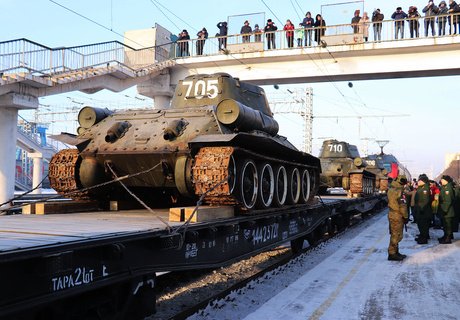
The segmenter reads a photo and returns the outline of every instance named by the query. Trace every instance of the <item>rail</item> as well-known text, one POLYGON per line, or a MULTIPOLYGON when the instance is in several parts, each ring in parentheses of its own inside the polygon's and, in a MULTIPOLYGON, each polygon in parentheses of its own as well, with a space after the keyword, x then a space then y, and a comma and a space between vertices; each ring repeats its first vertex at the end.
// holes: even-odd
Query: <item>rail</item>
POLYGON ((439 15, 432 17, 421 17, 417 19, 391 20, 385 20, 380 23, 368 22, 359 24, 355 34, 352 24, 335 25, 309 29, 299 28, 292 31, 279 30, 271 33, 238 34, 221 37, 210 37, 204 40, 194 39, 169 43, 159 46, 136 49, 118 41, 114 41, 70 47, 51 48, 23 38, 14 40, 0 42, 0 75, 7 74, 30 74, 40 76, 49 76, 77 72, 83 69, 116 65, 126 67, 136 71, 163 61, 193 57, 252 52, 268 50, 279 50, 320 46, 351 45, 355 44, 396 41, 402 37, 398 26, 402 26, 405 39, 414 39, 423 38, 427 34, 431 37, 452 37, 460 34, 460 15, 439 15), (272 37, 274 41, 268 49, 268 39, 272 37), (430 27, 432 20, 434 25, 434 36, 430 27), (293 35, 294 40, 290 41, 289 34, 293 35), (369 39, 363 39, 367 35, 369 39))

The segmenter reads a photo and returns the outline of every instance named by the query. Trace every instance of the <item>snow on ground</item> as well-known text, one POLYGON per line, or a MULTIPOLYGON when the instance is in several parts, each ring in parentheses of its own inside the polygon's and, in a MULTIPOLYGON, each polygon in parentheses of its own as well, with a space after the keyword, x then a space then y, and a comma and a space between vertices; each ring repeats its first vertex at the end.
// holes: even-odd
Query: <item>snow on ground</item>
MULTIPOLYGON (((286 265, 268 273, 263 277, 248 284, 245 288, 233 293, 189 318, 190 319, 285 319, 412 319, 460 319, 460 240, 450 245, 440 245, 436 239, 442 235, 442 231, 430 229, 431 238, 428 245, 419 245, 413 240, 418 231, 416 225, 409 223, 408 228, 400 245, 400 251, 408 256, 403 262, 387 261, 387 248, 389 240, 387 209, 362 224, 327 242, 310 252, 302 255, 286 265)), ((453 234, 458 239, 460 234, 453 234)))

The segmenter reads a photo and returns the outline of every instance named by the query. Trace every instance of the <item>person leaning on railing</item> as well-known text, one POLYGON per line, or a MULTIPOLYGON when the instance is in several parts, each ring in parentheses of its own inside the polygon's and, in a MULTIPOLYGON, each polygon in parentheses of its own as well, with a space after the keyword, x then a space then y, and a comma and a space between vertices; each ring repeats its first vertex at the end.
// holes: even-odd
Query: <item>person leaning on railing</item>
POLYGON ((408 19, 410 33, 410 37, 412 38, 416 37, 417 39, 419 36, 419 25, 420 27, 419 19, 421 16, 416 6, 410 6, 408 11, 408 15, 409 21, 408 19))
POLYGON ((372 17, 374 36, 374 41, 381 41, 382 23, 382 22, 384 19, 384 14, 381 13, 380 9, 376 9, 373 13, 372 17))
POLYGON ((321 14, 317 14, 314 26, 315 28, 315 41, 320 45, 321 37, 325 35, 326 29, 326 22, 323 18, 321 14))
POLYGON ((250 27, 249 22, 250 21, 246 20, 241 28, 240 33, 240 34, 244 35, 242 37, 242 42, 245 43, 250 42, 251 33, 253 32, 252 28, 250 27))
POLYGON ((429 28, 431 27, 431 32, 433 37, 436 34, 434 24, 435 26, 435 17, 439 10, 437 6, 430 0, 427 5, 426 5, 422 11, 425 15, 424 23, 425 31, 425 37, 428 37, 429 28))
POLYGON ((401 7, 397 7, 395 12, 392 14, 391 18, 395 20, 395 38, 397 41, 398 37, 399 32, 401 35, 401 39, 405 38, 404 37, 404 22, 405 20, 408 16, 402 9, 401 7))
POLYGON ((449 3, 449 8, 448 13, 451 14, 449 21, 450 28, 449 30, 449 34, 455 34, 460 33, 460 6, 455 2, 457 1, 450 0, 449 3))
POLYGON ((438 9, 438 15, 437 19, 438 29, 438 36, 443 36, 446 34, 445 31, 447 22, 447 18, 448 10, 447 5, 445 1, 441 1, 439 4, 438 9))
POLYGON ((267 46, 269 50, 272 49, 276 49, 275 38, 275 31, 278 29, 273 22, 272 19, 268 19, 267 22, 266 27, 265 25, 264 31, 266 34, 267 42, 267 46))

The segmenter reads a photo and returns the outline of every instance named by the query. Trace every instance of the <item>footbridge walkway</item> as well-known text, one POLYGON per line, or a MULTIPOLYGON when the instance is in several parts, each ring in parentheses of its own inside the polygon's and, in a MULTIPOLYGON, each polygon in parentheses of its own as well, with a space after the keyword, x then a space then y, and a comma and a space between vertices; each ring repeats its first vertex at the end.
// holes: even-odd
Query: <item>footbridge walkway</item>
POLYGON ((448 29, 446 35, 423 37, 424 29, 420 28, 420 37, 408 38, 410 32, 406 29, 405 39, 395 39, 395 21, 383 21, 381 39, 374 42, 374 35, 371 28, 369 41, 364 41, 364 27, 354 34, 350 25, 327 26, 318 42, 314 42, 316 32, 323 31, 318 29, 312 31, 313 44, 309 46, 291 44, 284 31, 274 32, 275 48, 267 50, 267 34, 251 35, 250 42, 243 42, 243 35, 234 35, 219 39, 211 37, 203 43, 196 40, 158 45, 158 39, 153 38, 150 45, 141 45, 134 35, 140 35, 140 39, 146 39, 142 32, 131 33, 124 43, 116 41, 73 47, 50 48, 26 39, 0 42, 0 154, 7 156, 0 157, 0 204, 13 196, 14 186, 14 152, 17 133, 16 128, 18 109, 37 108, 39 97, 74 91, 92 93, 105 89, 117 92, 136 85, 139 93, 153 98, 156 108, 168 107, 176 83, 188 74, 224 72, 259 85, 314 82, 456 75, 460 74, 460 35, 450 34, 448 29), (225 41, 226 47, 218 46, 225 41))

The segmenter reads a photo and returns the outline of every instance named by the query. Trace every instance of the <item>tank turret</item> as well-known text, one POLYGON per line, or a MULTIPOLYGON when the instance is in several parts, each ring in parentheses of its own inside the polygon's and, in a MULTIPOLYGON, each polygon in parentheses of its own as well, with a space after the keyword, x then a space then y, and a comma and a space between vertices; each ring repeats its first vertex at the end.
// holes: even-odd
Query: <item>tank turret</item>
POLYGON ((320 163, 318 158, 299 151, 284 137, 278 135, 278 125, 271 112, 263 89, 223 73, 208 75, 192 75, 178 82, 170 109, 111 111, 86 107, 80 112, 79 119, 81 129, 76 137, 62 137, 66 142, 73 141, 76 149, 62 150, 53 157, 50 164, 50 179, 52 187, 62 194, 74 191, 74 197, 86 197, 104 202, 121 199, 135 201, 131 193, 146 202, 164 206, 194 204, 200 197, 207 203, 215 205, 232 204, 246 210, 305 203, 313 198, 319 186, 320 163), (110 183, 118 178, 120 182, 110 183))
POLYGON ((375 183, 375 174, 366 170, 367 163, 360 155, 356 146, 343 141, 332 139, 324 141, 319 156, 322 170, 321 177, 321 192, 325 192, 329 188, 340 187, 354 195, 369 194, 374 193, 375 183))

